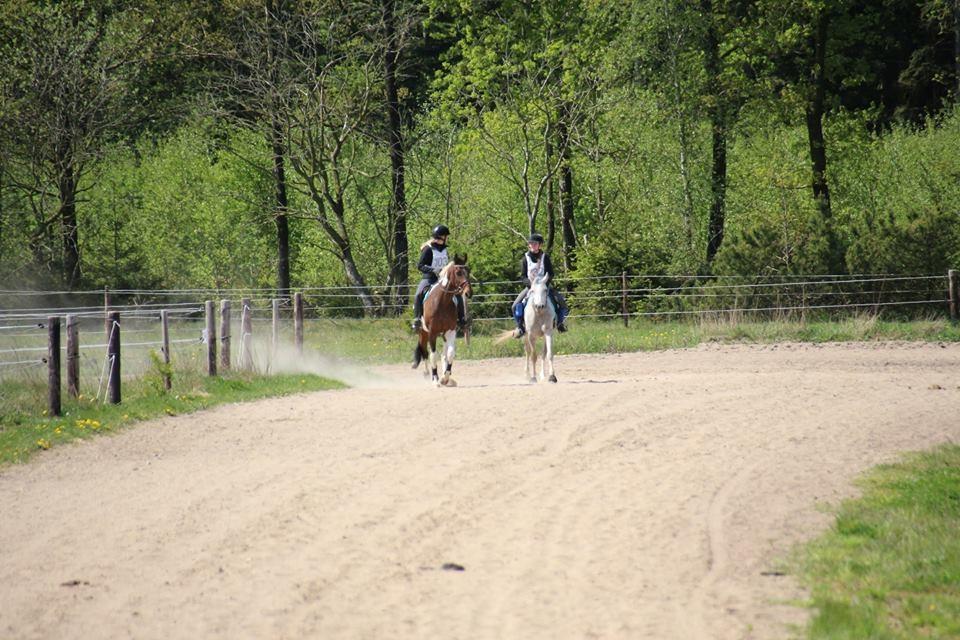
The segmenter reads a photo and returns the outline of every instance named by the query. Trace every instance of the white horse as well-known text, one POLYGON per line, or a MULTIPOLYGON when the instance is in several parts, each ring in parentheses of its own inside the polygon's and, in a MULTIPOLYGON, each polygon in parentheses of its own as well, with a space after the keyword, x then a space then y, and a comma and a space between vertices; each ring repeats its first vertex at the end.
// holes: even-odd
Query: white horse
POLYGON ((536 367, 537 356, 536 341, 538 337, 543 336, 544 340, 543 360, 541 365, 539 379, 542 383, 545 377, 551 382, 556 383, 557 379, 555 375, 553 361, 553 334, 556 311, 550 298, 548 284, 549 276, 545 275, 534 280, 531 284, 524 312, 525 331, 524 342, 526 361, 526 373, 531 382, 538 382, 536 367), (549 376, 546 375, 549 368, 549 376))

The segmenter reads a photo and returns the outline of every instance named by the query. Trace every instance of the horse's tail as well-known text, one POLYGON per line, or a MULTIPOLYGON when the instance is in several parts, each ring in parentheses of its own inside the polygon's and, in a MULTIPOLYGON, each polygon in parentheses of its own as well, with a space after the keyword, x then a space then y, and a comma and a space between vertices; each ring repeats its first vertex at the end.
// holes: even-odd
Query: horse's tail
POLYGON ((413 364, 412 368, 414 369, 418 368, 421 363, 428 355, 421 344, 418 341, 418 343, 414 350, 413 359, 413 364))
POLYGON ((502 344, 515 336, 515 330, 509 329, 501 332, 494 338, 493 342, 496 346, 502 344))

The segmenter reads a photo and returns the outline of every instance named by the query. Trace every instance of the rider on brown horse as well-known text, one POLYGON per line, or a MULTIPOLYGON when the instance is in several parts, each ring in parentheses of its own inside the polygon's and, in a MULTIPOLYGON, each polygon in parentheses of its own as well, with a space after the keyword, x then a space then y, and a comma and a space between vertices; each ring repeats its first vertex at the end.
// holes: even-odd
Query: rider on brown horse
MULTIPOLYGON (((414 300, 414 321, 412 327, 416 332, 422 327, 423 299, 428 288, 437 282, 440 273, 449 261, 447 250, 447 241, 450 231, 445 225, 439 224, 432 230, 432 239, 421 246, 421 253, 417 267, 422 274, 422 278, 417 288, 414 300)), ((458 328, 462 330, 466 324, 464 303, 461 296, 456 297, 458 323, 458 328)))

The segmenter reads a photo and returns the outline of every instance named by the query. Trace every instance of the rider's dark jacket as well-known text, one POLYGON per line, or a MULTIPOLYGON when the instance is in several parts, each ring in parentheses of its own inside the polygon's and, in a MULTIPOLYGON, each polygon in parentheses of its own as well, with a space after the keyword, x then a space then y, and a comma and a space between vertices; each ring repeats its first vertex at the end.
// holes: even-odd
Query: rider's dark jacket
POLYGON ((445 251, 448 247, 444 244, 439 244, 435 241, 425 246, 420 256, 417 266, 418 270, 423 274, 422 278, 427 280, 431 284, 435 283, 438 279, 438 275, 434 271, 434 251, 439 252, 445 251))
POLYGON ((527 251, 521 261, 521 280, 525 287, 529 287, 531 283, 528 274, 528 258, 535 263, 543 259, 543 273, 550 276, 551 283, 554 277, 554 270, 549 255, 542 251, 536 254, 527 251))

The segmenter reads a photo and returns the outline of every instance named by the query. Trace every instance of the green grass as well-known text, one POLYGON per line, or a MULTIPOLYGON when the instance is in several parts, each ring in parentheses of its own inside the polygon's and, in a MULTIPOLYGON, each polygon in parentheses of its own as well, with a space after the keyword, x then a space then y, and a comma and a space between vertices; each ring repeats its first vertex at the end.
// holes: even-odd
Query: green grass
POLYGON ((809 639, 849 639, 902 640, 921 638, 960 638, 960 446, 948 445, 927 453, 910 455, 902 463, 878 467, 862 481, 863 497, 845 502, 839 509, 833 529, 805 547, 799 559, 799 569, 811 589, 814 616, 807 631, 809 639))
MULTIPOLYGON (((633 320, 626 329, 621 322, 586 319, 571 319, 569 332, 558 335, 554 345, 556 354, 627 352, 690 347, 706 342, 768 343, 790 341, 817 342, 901 340, 914 341, 960 341, 960 327, 945 320, 923 320, 903 322, 883 321, 871 316, 859 316, 840 321, 784 321, 738 322, 727 320, 692 322, 633 320)), ((321 319, 309 321, 304 334, 307 347, 325 353, 368 363, 408 361, 411 357, 415 339, 407 318, 373 320, 335 320, 321 319)), ((457 359, 468 359, 519 356, 522 352, 522 343, 517 339, 496 346, 493 339, 499 332, 513 327, 513 323, 477 321, 469 347, 458 340, 457 359)))
POLYGON ((0 416, 0 465, 25 461, 38 451, 60 444, 118 430, 139 421, 166 415, 177 415, 221 404, 323 389, 342 388, 342 384, 319 376, 307 374, 270 376, 235 374, 225 377, 208 377, 184 371, 176 371, 174 388, 167 394, 159 390, 158 380, 149 375, 139 380, 124 380, 122 403, 118 405, 102 404, 90 398, 65 399, 62 417, 48 417, 43 407, 46 397, 45 385, 35 381, 5 382, 0 387, 0 397, 3 401, 4 411, 0 416))

